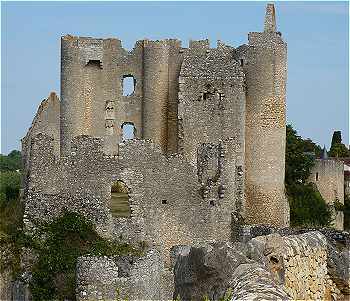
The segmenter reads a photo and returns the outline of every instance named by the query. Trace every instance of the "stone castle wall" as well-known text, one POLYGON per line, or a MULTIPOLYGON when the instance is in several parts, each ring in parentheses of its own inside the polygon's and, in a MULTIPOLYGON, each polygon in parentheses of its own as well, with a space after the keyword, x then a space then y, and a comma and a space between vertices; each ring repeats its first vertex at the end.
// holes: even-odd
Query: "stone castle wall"
POLYGON ((23 172, 22 185, 25 190, 27 189, 28 181, 28 174, 30 173, 31 163, 30 164, 31 158, 30 154, 31 152, 31 141, 33 137, 40 133, 44 133, 50 136, 53 140, 54 155, 57 159, 60 155, 60 101, 57 95, 53 91, 46 100, 45 98, 41 103, 30 127, 25 137, 23 137, 21 141, 22 145, 22 159, 24 168, 23 172))
MULTIPOLYGON (((211 300, 219 300, 231 290, 231 300, 341 300, 345 300, 349 293, 349 270, 348 266, 349 258, 349 249, 335 253, 331 246, 336 242, 340 243, 339 237, 335 240, 328 232, 327 237, 316 230, 306 233, 291 235, 270 234, 250 238, 243 243, 238 242, 232 243, 228 242, 204 244, 198 244, 194 246, 177 246, 172 249, 172 260, 174 264, 174 274, 175 290, 174 297, 179 296, 183 300, 202 300, 205 295, 211 300), (343 261, 343 265, 335 269, 331 261, 343 261), (343 279, 343 284, 339 286, 339 278, 343 279), (345 273, 338 273, 345 270, 345 273)), ((252 230, 251 235, 264 228, 260 226, 244 226, 244 230, 252 230)), ((294 229, 285 228, 280 230, 293 232, 294 229)), ((340 235, 339 231, 334 230, 332 234, 340 235)), ((274 229, 265 226, 265 231, 274 229)), ((349 237, 349 233, 343 233, 345 237, 349 237)))
POLYGON ((335 283, 332 281, 327 269, 327 240, 325 236, 316 231, 297 235, 292 235, 283 237, 278 234, 272 234, 265 236, 259 236, 251 240, 248 244, 250 245, 252 258, 262 258, 273 274, 276 282, 282 283, 286 290, 292 299, 309 300, 331 300, 331 295, 336 296, 341 293, 336 287, 335 283))
POLYGON ((179 122, 178 141, 178 150, 186 159, 189 163, 196 167, 207 202, 217 204, 224 197, 231 202, 232 211, 238 210, 240 215, 243 215, 244 201, 243 191, 244 187, 244 140, 245 104, 244 73, 238 63, 233 59, 234 49, 219 43, 218 49, 209 49, 208 40, 191 44, 191 52, 185 54, 179 77, 179 95, 178 118, 179 122), (206 166, 211 166, 213 173, 205 173, 202 169, 201 160, 205 161, 206 166), (218 155, 211 156, 208 146, 218 155), (225 167, 222 166, 221 157, 225 159, 225 167), (214 147, 219 148, 214 151, 214 147))
MULTIPOLYGON (((188 48, 182 48, 179 40, 138 41, 130 52, 123 49, 120 40, 64 36, 61 40, 61 102, 52 97, 48 111, 55 116, 53 127, 46 120, 40 128, 37 121, 24 140, 26 180, 26 227, 35 230, 35 223, 57 217, 65 210, 80 212, 94 222, 100 234, 111 237, 122 234, 126 240, 146 240, 158 245, 166 257, 172 245, 231 238, 231 224, 247 223, 266 223, 280 226, 288 224, 289 208, 284 193, 286 45, 275 29, 274 10, 268 6, 264 33, 249 33, 249 44, 236 49, 219 42, 216 48, 209 48, 209 40, 191 41, 188 48), (114 219, 110 213, 111 185, 116 180, 123 181, 129 188, 131 219, 114 219), (130 96, 123 96, 123 79, 127 76, 134 76, 135 90, 130 96), (135 125, 135 139, 123 142, 122 127, 126 122, 135 125)), ((40 111, 34 119, 39 120, 42 115, 40 111)))
POLYGON ((157 250, 151 249, 142 258, 132 258, 128 257, 122 258, 115 258, 88 256, 80 257, 77 263, 77 287, 76 292, 77 300, 81 301, 86 300, 171 300, 173 291, 171 283, 172 271, 167 270, 164 266, 160 255, 157 250))
POLYGON ((326 237, 318 231, 295 235, 283 236, 276 234, 256 237, 246 242, 245 246, 235 243, 206 243, 193 246, 185 245, 175 246, 171 252, 173 271, 166 269, 161 263, 159 253, 151 249, 142 258, 94 257, 80 257, 77 266, 77 294, 78 300, 92 300, 100 298, 107 300, 114 300, 118 298, 138 299, 169 300, 179 297, 183 300, 202 300, 205 295, 211 300, 216 300, 221 298, 231 290, 231 299, 248 300, 273 299, 294 300, 337 300, 343 296, 331 278, 327 266, 328 253, 326 237))
MULTIPOLYGON (((121 141, 121 128, 124 123, 131 123, 135 126, 137 138, 151 139, 161 146, 163 152, 176 153, 178 149, 178 100, 180 71, 184 57, 194 57, 186 66, 187 72, 192 68, 191 63, 194 63, 194 69, 201 66, 196 65, 195 56, 209 52, 209 41, 191 41, 188 48, 182 48, 179 40, 170 39, 158 41, 143 40, 136 42, 135 47, 132 51, 128 52, 122 48, 120 39, 101 39, 67 36, 62 37, 61 54, 62 58, 61 71, 61 133, 62 155, 68 155, 71 138, 82 134, 101 137, 105 137, 104 146, 105 152, 112 155, 117 153, 117 143, 121 141), (125 76, 133 76, 135 84, 135 90, 130 96, 122 96, 122 81, 125 76), (79 101, 84 98, 84 105, 79 101)), ((227 55, 227 49, 219 44, 218 49, 212 49, 211 62, 212 66, 222 66, 226 68, 226 76, 233 77, 228 67, 220 60, 227 55)), ((231 57, 230 65, 235 63, 232 54, 235 49, 230 47, 231 57)), ((220 71, 218 67, 211 75, 215 79, 215 72, 220 71)), ((205 75, 202 80, 206 80, 205 75)))
MULTIPOLYGON (((36 224, 55 219, 66 210, 78 212, 93 222, 101 236, 119 238, 120 232, 117 228, 122 225, 124 239, 133 241, 136 236, 139 241, 145 241, 158 246, 164 257, 168 259, 170 247, 177 244, 192 243, 197 241, 230 240, 231 231, 232 199, 223 196, 217 204, 204 201, 202 187, 195 169, 180 155, 167 157, 163 155, 159 146, 149 141, 139 140, 131 140, 119 145, 119 157, 107 157, 103 152, 103 146, 100 139, 83 136, 75 138, 72 143, 71 155, 58 160, 54 158, 52 138, 41 133, 33 139, 31 150, 32 164, 25 210, 25 226, 30 231, 35 231, 36 224), (113 218, 110 211, 111 191, 112 183, 117 180, 123 181, 129 189, 131 216, 128 220, 113 218)), ((199 160, 203 173, 215 173, 216 169, 205 164, 204 158, 199 160)), ((220 157, 222 161, 221 169, 225 170, 229 163, 225 154, 220 157)), ((219 153, 213 156, 218 160, 219 153)))
MULTIPOLYGON (((309 177, 309 181, 316 184, 317 188, 324 199, 328 204, 333 204, 335 200, 337 200, 344 205, 344 166, 343 162, 335 160, 329 159, 317 159, 309 177)), ((334 224, 335 228, 341 230, 343 229, 344 217, 343 212, 338 212, 334 211, 334 224)))

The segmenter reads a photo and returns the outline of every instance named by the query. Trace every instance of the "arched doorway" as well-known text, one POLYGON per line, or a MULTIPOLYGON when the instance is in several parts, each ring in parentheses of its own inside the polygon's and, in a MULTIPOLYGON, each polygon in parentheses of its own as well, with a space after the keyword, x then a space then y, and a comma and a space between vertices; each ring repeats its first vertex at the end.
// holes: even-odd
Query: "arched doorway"
POLYGON ((134 139, 136 135, 136 130, 135 125, 131 122, 124 122, 121 127, 122 129, 122 139, 123 141, 128 140, 134 139))
POLYGON ((125 183, 123 181, 117 180, 112 183, 111 188, 111 192, 110 209, 113 217, 130 217, 131 215, 131 211, 129 199, 130 199, 129 194, 129 190, 125 183))

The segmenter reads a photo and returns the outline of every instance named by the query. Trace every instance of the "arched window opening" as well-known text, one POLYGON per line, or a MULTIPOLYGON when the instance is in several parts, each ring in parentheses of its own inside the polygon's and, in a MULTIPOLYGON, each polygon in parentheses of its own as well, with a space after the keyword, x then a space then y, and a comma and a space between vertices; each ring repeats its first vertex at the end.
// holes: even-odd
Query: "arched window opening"
POLYGON ((123 77, 122 84, 123 96, 129 96, 133 94, 135 90, 136 82, 135 78, 131 75, 124 75, 123 77))
POLYGON ((129 200, 129 196, 128 194, 129 190, 125 183, 119 180, 118 180, 114 182, 113 181, 111 188, 111 196, 110 209, 113 217, 130 217, 131 215, 131 210, 129 200))
POLYGON ((134 139, 136 134, 136 129, 133 123, 129 122, 124 122, 126 123, 123 123, 121 127, 122 127, 122 139, 123 141, 127 140, 134 139))
POLYGON ((102 62, 99 60, 89 60, 87 64, 85 65, 88 66, 94 66, 99 68, 102 69, 102 62))

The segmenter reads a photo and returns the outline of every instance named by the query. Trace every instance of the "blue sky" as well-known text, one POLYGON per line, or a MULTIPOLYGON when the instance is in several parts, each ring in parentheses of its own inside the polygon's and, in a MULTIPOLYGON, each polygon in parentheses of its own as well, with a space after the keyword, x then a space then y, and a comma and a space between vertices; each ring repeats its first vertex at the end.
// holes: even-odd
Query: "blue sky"
MULTIPOLYGON (((147 38, 151 39, 178 38, 182 40, 182 46, 187 47, 189 39, 200 39, 209 38, 214 48, 218 39, 235 47, 247 42, 247 32, 262 30, 266 2, 106 2, 2 2, 1 35, 1 76, 1 153, 7 153, 13 149, 20 149, 20 138, 24 136, 31 123, 40 102, 49 95, 50 91, 56 91, 59 95, 60 65, 60 37, 68 33, 74 35, 100 37, 116 37, 121 39, 125 48, 131 49, 136 40, 147 38)), ((276 2, 276 8, 278 29, 282 34, 288 45, 287 121, 293 125, 303 137, 310 138, 319 144, 329 146, 333 130, 342 130, 343 142, 349 144, 349 10, 347 2, 276 2)))

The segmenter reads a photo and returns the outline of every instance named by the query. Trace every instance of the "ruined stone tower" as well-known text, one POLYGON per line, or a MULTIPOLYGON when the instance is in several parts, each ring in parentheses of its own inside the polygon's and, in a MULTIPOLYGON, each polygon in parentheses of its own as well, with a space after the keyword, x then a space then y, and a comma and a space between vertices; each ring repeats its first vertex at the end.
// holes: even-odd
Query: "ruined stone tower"
POLYGON ((233 228, 243 222, 254 224, 288 225, 289 210, 284 191, 285 133, 286 46, 276 29, 274 6, 267 5, 264 31, 249 33, 249 44, 235 48, 218 41, 217 48, 210 48, 208 40, 190 41, 188 48, 183 48, 180 41, 172 39, 157 41, 144 40, 136 42, 134 49, 128 52, 121 45, 121 40, 65 36, 61 40, 61 101, 53 94, 43 102, 26 137, 22 140, 25 157, 26 228, 32 228, 38 222, 55 218, 68 208, 82 214, 94 222, 99 233, 105 236, 147 241, 158 246, 165 258, 173 245, 203 241, 226 240, 234 238, 233 228), (130 216, 124 219, 113 213, 113 188, 116 181, 122 181, 129 198, 130 216), (123 79, 131 77, 135 88, 130 95, 123 95, 123 79), (134 139, 126 139, 123 135, 125 125, 133 126, 134 139))
POLYGON ((276 31, 275 10, 273 4, 267 4, 264 32, 253 32, 248 35, 249 44, 240 47, 238 57, 241 61, 245 72, 247 89, 246 94, 246 122, 245 126, 246 134, 245 162, 246 208, 246 222, 256 222, 281 226, 289 225, 289 206, 284 192, 285 158, 286 83, 287 77, 287 46, 281 37, 281 33, 276 31))

